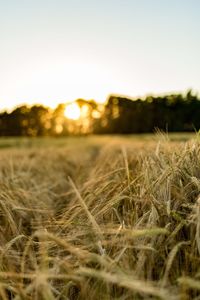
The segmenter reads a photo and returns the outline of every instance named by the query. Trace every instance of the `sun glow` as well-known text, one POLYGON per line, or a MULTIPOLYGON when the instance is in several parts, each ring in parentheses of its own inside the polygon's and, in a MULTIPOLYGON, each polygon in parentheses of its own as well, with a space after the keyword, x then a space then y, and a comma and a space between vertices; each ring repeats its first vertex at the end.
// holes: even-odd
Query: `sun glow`
POLYGON ((81 114, 81 110, 78 104, 77 103, 73 103, 68 105, 67 105, 64 112, 65 117, 72 120, 78 120, 80 118, 81 114))

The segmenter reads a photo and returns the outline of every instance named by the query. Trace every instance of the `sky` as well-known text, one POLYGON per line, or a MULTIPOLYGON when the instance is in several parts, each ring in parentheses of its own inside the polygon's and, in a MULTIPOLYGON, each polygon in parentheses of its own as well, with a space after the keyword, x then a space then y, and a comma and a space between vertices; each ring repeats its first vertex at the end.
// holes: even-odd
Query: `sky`
POLYGON ((200 0, 33 0, 0 0, 0 109, 11 108, 24 103, 32 104, 39 103, 53 107, 61 102, 72 101, 78 98, 93 99, 99 102, 104 102, 110 93, 126 95, 132 97, 175 92, 183 92, 191 88, 199 93, 200 87, 200 17, 200 0))

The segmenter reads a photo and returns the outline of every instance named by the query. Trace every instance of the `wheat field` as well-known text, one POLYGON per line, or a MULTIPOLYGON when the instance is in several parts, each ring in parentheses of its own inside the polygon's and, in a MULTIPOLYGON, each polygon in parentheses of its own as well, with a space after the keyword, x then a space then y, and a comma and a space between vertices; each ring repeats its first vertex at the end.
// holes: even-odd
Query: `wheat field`
POLYGON ((129 299, 200 299, 200 145, 198 136, 186 140, 171 140, 166 136, 160 135, 154 138, 91 137, 71 139, 58 139, 52 143, 50 139, 46 142, 29 140, 4 140, 0 147, 0 299, 6 300, 10 299, 21 300, 35 299, 42 300, 81 299, 118 299, 122 300, 129 299))

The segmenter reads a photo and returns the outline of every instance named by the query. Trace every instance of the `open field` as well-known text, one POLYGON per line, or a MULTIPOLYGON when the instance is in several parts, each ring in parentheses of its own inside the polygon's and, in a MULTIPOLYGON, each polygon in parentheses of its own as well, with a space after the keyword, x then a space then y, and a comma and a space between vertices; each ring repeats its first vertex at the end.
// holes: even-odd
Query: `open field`
POLYGON ((163 136, 159 134, 155 136, 150 135, 118 137, 102 136, 51 139, 4 138, 0 140, 0 299, 6 300, 11 299, 19 300, 32 299, 44 300, 85 299, 121 299, 175 299, 200 299, 200 145, 199 138, 193 134, 163 136))
POLYGON ((87 145, 92 144, 96 145, 97 144, 102 144, 106 143, 111 140, 112 141, 121 141, 119 142, 128 141, 140 142, 147 141, 155 141, 166 140, 179 142, 186 141, 197 138, 197 135, 193 133, 171 133, 167 135, 163 135, 161 132, 157 134, 146 134, 124 135, 114 135, 112 136, 108 135, 86 136, 88 137, 83 136, 77 137, 71 136, 73 137, 61 137, 57 138, 49 137, 38 137, 34 138, 24 137, 0 137, 0 148, 31 148, 38 147, 36 148, 47 147, 56 147, 54 146, 62 147, 78 145, 82 144, 82 142, 87 145))

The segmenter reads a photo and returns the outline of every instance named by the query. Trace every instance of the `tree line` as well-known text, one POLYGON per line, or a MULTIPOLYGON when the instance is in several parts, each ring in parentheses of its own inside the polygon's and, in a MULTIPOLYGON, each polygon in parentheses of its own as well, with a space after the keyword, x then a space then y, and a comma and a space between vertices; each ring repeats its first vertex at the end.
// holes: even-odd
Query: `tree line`
POLYGON ((66 118, 65 114, 66 104, 59 104, 55 110, 39 105, 28 106, 24 105, 18 107, 11 112, 0 112, 0 136, 62 136, 82 134, 120 134, 143 133, 153 132, 157 129, 170 132, 188 132, 200 129, 200 98, 190 90, 185 94, 174 94, 162 96, 148 96, 144 99, 130 99, 126 97, 111 95, 108 99, 105 105, 99 105, 94 100, 88 101, 81 99, 75 100, 80 109, 80 118, 73 120, 66 118))

